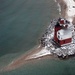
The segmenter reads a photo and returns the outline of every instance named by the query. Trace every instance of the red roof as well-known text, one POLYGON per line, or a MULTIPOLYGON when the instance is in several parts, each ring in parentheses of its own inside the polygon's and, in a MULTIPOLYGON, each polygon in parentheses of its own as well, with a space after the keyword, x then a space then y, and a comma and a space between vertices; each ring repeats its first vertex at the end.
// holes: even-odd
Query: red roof
POLYGON ((61 21, 58 23, 63 24, 65 23, 64 20, 59 20, 61 21))

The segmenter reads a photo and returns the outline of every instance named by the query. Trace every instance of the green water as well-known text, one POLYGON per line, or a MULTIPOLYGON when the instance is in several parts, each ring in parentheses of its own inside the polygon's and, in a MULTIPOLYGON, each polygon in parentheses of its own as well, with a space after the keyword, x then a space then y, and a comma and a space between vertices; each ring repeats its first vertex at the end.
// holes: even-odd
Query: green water
POLYGON ((42 59, 34 61, 30 61, 32 62, 26 64, 20 68, 17 69, 13 71, 2 73, 0 74, 3 75, 75 75, 75 65, 74 67, 75 63, 75 58, 71 58, 73 59, 65 60, 66 61, 62 60, 48 59, 42 59))
MULTIPOLYGON (((1 68, 9 63, 14 59, 19 57, 21 54, 25 53, 34 47, 38 44, 38 41, 42 33, 45 29, 45 27, 46 27, 50 24, 50 20, 54 18, 58 17, 57 4, 52 0, 0 0, 0 68, 1 68)), ((72 59, 66 60, 66 61, 51 59, 42 59, 34 61, 29 62, 31 63, 26 64, 23 66, 13 71, 0 73, 0 75, 75 75, 74 68, 75 70, 75 65, 74 61, 75 62, 74 58, 72 59)))
POLYGON ((15 53, 23 51, 26 51, 31 48, 35 45, 36 45, 37 42, 41 33, 42 33, 44 28, 48 25, 49 25, 51 18, 55 17, 58 12, 56 11, 56 6, 53 6, 56 4, 51 0, 46 0, 48 1, 44 0, 0 0, 0 10, 1 8, 0 13, 0 56, 2 56, 8 53, 15 53), (55 9, 55 12, 52 11, 54 11, 55 9))

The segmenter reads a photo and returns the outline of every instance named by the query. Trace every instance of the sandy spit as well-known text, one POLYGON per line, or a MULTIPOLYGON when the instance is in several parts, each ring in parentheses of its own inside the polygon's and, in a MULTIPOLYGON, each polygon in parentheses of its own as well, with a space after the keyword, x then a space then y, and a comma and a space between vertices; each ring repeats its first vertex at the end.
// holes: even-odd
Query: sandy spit
MULTIPOLYGON (((0 70, 1 72, 5 71, 3 72, 8 71, 10 71, 16 69, 20 67, 26 63, 31 61, 32 60, 38 59, 43 57, 45 56, 41 56, 36 58, 35 57, 31 58, 32 55, 35 54, 39 53, 42 49, 42 47, 40 46, 31 51, 26 54, 24 54, 17 59, 14 60, 9 64, 0 70)), ((54 56, 50 55, 45 55, 46 58, 46 56, 52 58, 54 56)))

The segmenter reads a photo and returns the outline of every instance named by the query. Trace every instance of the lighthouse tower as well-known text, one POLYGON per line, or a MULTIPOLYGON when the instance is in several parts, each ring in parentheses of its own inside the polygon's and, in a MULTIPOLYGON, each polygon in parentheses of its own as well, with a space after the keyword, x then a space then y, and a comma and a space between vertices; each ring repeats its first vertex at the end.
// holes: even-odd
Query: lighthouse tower
POLYGON ((54 32, 54 41, 57 43, 59 43, 57 44, 61 46, 71 43, 72 39, 72 32, 69 28, 68 26, 71 24, 66 20, 62 18, 59 18, 57 24, 55 25, 54 32))

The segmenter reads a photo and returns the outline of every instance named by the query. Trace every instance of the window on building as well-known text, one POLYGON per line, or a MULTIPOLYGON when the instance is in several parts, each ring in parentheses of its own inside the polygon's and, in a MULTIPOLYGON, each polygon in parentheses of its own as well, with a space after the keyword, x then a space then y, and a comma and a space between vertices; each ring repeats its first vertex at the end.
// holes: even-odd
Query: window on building
POLYGON ((60 36, 57 37, 60 39, 60 36))

